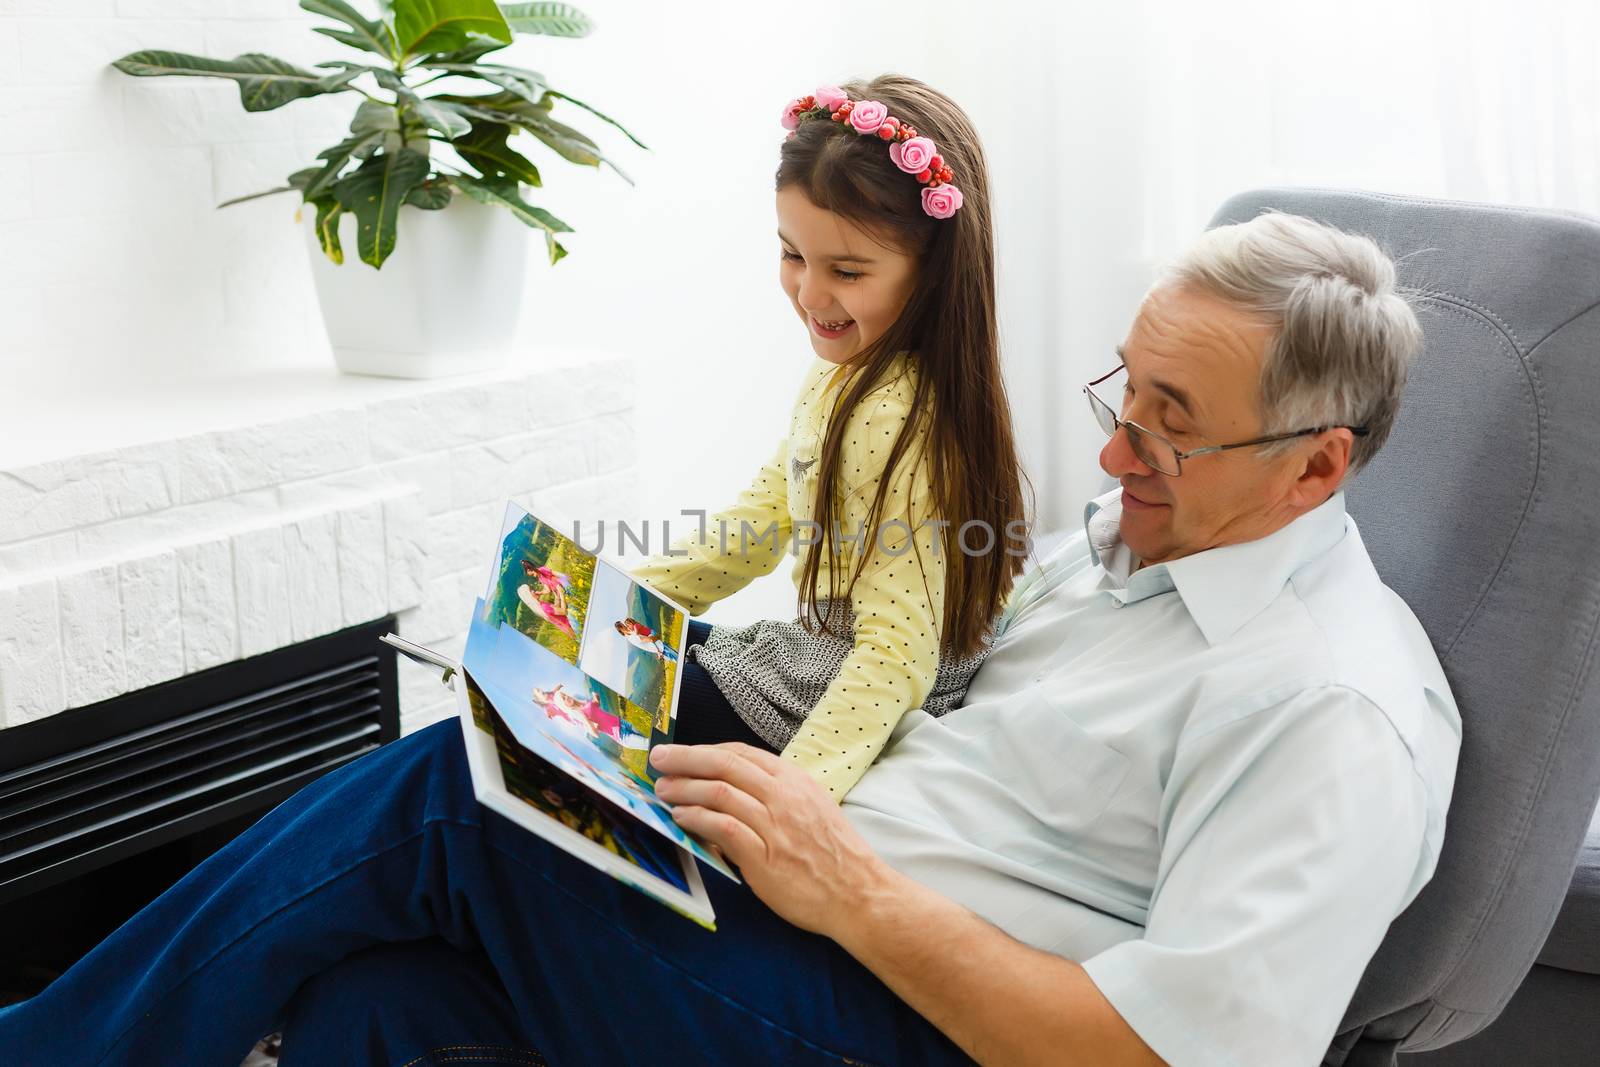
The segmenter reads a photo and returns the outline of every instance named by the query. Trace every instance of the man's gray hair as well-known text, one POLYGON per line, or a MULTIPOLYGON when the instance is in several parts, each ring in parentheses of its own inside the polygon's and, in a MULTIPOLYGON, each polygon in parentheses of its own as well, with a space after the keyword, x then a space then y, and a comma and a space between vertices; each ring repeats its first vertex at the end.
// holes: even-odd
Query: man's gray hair
MULTIPOLYGON (((1396 291, 1395 263, 1370 238, 1345 232, 1301 216, 1269 211, 1247 222, 1213 228, 1161 271, 1155 287, 1192 287, 1259 317, 1274 330, 1263 361, 1260 400, 1266 434, 1291 432, 1321 426, 1367 427, 1368 435, 1355 437, 1350 458, 1350 474, 1360 469, 1383 447, 1395 420, 1411 361, 1422 347, 1422 332, 1409 302, 1396 291)), ((1292 448, 1293 441, 1265 448, 1292 448)))

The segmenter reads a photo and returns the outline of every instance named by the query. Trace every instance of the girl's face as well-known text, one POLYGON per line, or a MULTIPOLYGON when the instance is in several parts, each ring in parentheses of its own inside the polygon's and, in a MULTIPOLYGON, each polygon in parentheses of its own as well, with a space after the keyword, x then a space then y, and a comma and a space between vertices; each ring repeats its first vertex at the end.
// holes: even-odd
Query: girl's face
POLYGON ((911 296, 917 280, 917 257, 883 245, 879 239, 849 220, 816 206, 798 187, 789 186, 777 191, 778 232, 781 248, 780 283, 805 324, 814 350, 819 357, 834 364, 846 363, 881 336, 895 322, 911 296))

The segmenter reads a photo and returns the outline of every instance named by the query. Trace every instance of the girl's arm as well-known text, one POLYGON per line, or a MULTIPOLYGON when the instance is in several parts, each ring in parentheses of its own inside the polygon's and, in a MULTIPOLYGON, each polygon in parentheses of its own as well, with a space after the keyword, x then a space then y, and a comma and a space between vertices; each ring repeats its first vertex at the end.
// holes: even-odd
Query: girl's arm
MULTIPOLYGON (((872 557, 852 591, 851 604, 855 618, 854 648, 808 718, 782 754, 797 761, 839 802, 874 760, 904 713, 920 706, 932 687, 939 665, 939 640, 942 629, 946 565, 939 528, 933 525, 933 493, 926 462, 917 461, 927 433, 916 436, 893 474, 876 532, 864 526, 882 475, 882 464, 911 411, 904 395, 892 393, 863 402, 864 416, 853 416, 845 437, 844 470, 860 469, 865 479, 845 496, 842 521, 845 532, 863 534, 855 552, 872 551, 872 557)), ((842 590, 855 566, 853 557, 836 581, 842 590)))
POLYGON ((732 506, 706 517, 704 539, 694 516, 684 516, 680 521, 691 528, 689 533, 674 539, 669 551, 649 557, 631 569, 632 576, 680 603, 693 615, 703 614, 712 604, 736 592, 751 581, 774 570, 782 558, 792 527, 787 494, 788 441, 784 439, 732 506), (720 533, 725 522, 726 538, 720 533))

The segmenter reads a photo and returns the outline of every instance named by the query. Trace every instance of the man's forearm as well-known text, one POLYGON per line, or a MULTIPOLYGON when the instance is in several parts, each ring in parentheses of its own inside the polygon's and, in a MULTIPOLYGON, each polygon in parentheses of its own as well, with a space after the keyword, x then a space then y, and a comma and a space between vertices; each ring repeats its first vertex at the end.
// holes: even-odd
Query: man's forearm
POLYGON ((1158 1064, 1162 1062, 1126 1023, 1078 964, 1020 943, 955 902, 885 867, 858 908, 850 908, 830 935, 910 1005, 981 1063, 1026 1064, 1158 1064))

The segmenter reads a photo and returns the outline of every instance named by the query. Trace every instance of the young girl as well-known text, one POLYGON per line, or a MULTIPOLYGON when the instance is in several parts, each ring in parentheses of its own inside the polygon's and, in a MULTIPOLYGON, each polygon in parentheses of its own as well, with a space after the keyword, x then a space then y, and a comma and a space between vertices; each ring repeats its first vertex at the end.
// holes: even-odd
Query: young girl
POLYGON ((782 284, 817 354, 795 403, 787 435, 734 504, 632 572, 697 614, 777 566, 784 544, 793 541, 801 618, 728 628, 691 621, 676 739, 687 744, 739 739, 793 757, 840 800, 880 752, 902 715, 915 707, 937 716, 955 705, 987 652, 991 625, 1022 566, 1027 530, 1020 471, 998 356, 987 174, 977 136, 959 106, 911 77, 890 75, 821 89, 788 105, 776 184, 782 284))

